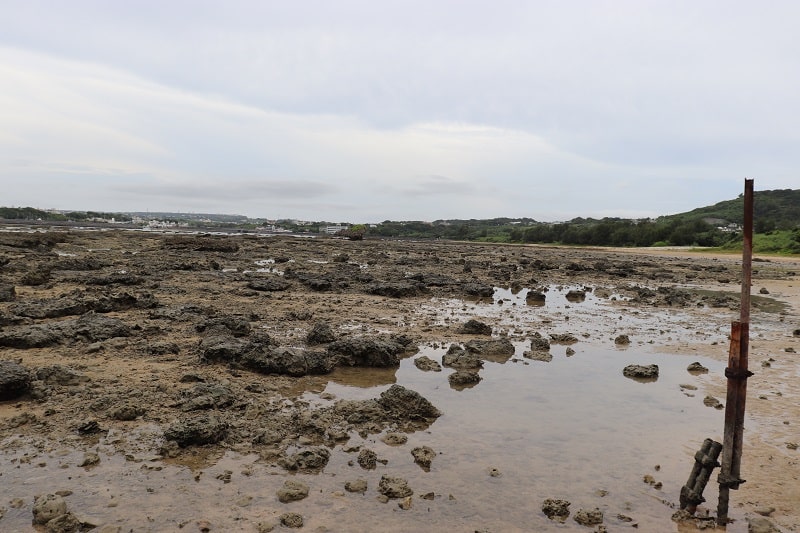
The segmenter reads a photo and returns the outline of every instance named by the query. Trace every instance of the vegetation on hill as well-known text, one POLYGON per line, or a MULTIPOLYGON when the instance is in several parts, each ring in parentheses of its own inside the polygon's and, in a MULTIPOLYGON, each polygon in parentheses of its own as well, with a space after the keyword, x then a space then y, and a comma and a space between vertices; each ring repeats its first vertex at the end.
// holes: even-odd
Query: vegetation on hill
MULTIPOLYGON (((630 247, 667 246, 701 246, 732 250, 741 249, 741 227, 743 216, 743 196, 679 214, 650 219, 605 218, 601 219, 579 218, 557 223, 539 222, 531 218, 497 218, 484 220, 468 219, 437 220, 433 222, 387 220, 379 224, 351 226, 346 236, 461 240, 470 241, 630 247)), ((800 190, 757 191, 754 196, 754 251, 761 253, 800 253, 800 190)), ((189 227, 198 226, 233 227, 241 229, 253 229, 268 224, 286 231, 299 232, 317 232, 330 223, 281 220, 272 223, 236 215, 162 213, 165 221, 186 223, 189 227)), ((116 214, 92 212, 52 212, 27 207, 23 208, 0 208, 0 218, 22 220, 46 220, 97 221, 102 220, 131 221, 130 214, 116 214)), ((148 218, 154 218, 154 213, 148 213, 148 218)))

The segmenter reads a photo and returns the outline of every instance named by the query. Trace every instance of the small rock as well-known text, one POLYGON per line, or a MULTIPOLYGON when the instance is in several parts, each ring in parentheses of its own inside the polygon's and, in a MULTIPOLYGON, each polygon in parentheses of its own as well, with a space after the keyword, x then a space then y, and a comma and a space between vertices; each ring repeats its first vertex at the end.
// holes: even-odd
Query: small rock
POLYGON ((470 319, 460 328, 460 333, 466 334, 481 335, 492 336, 492 327, 489 325, 474 319, 470 319))
POLYGON ((431 371, 440 372, 442 369, 441 365, 436 361, 426 356, 422 356, 415 359, 414 363, 417 368, 423 371, 431 371))
POLYGON ((274 530, 278 523, 271 521, 267 521, 265 522, 259 522, 256 527, 257 533, 270 533, 274 530))
POLYGON ((715 398, 712 396, 706 396, 703 401, 704 405, 715 408, 716 409, 721 409, 724 407, 719 400, 715 398))
POLYGON ((377 455, 374 451, 365 448, 360 450, 357 461, 360 466, 364 469, 371 470, 376 468, 377 462, 377 455))
POLYGON ((570 514, 569 507, 571 504, 569 501, 557 499, 545 499, 542 504, 541 510, 549 519, 561 522, 563 523, 570 514))
POLYGON ((797 450, 798 448, 798 443, 794 442, 787 442, 786 445, 787 449, 793 450, 797 450))
POLYGON ((53 494, 47 494, 36 499, 34 503, 32 511, 34 524, 45 524, 57 517, 67 513, 67 508, 66 501, 60 496, 53 494))
POLYGON ((81 522, 73 514, 68 512, 54 518, 47 522, 46 527, 46 533, 75 533, 81 530, 82 526, 81 522))
POLYGON ((448 381, 451 387, 458 390, 471 387, 479 383, 482 379, 477 372, 466 370, 458 370, 448 376, 448 381))
POLYGON ((692 520, 694 519, 694 516, 685 509, 682 509, 677 511, 671 516, 671 520, 675 522, 682 522, 692 520))
POLYGON ((758 517, 747 517, 748 527, 748 533, 780 533, 780 529, 773 524, 770 520, 765 517, 758 516, 758 517))
POLYGON ((760 295, 761 294, 770 294, 769 290, 767 288, 763 287, 759 290, 760 295))
POLYGON ((581 509, 577 511, 573 519, 579 524, 585 526, 591 526, 601 524, 603 521, 603 512, 598 508, 590 510, 581 509))
POLYGON ((366 492, 368 485, 367 480, 361 478, 345 482, 345 490, 352 493, 358 493, 362 494, 366 492))
POLYGON ((391 446, 395 446, 402 445, 407 443, 408 439, 407 435, 400 433, 391 432, 386 434, 382 439, 384 443, 391 446))
POLYGON ((405 497, 402 501, 398 503, 399 508, 403 510, 409 510, 412 508, 413 502, 411 496, 407 496, 409 497, 405 497))
POLYGON ((546 351, 526 351, 523 353, 523 357, 533 360, 543 362, 551 362, 553 359, 553 355, 546 351))
POLYGON ((16 398, 24 394, 30 389, 31 381, 31 374, 29 370, 16 362, 4 360, 0 360, 0 400, 7 400, 16 398))
POLYGON ((687 366, 687 371, 691 373, 708 373, 709 370, 700 363, 698 362, 693 362, 687 366))
POLYGON ((775 507, 762 507, 760 508, 755 508, 754 512, 762 516, 768 517, 775 511, 775 507))
POLYGON ((279 489, 276 493, 280 502, 283 503, 287 503, 301 500, 307 497, 309 492, 309 487, 305 483, 294 480, 286 480, 283 487, 279 489))
POLYGON ((497 478, 502 477, 502 473, 496 468, 491 468, 489 471, 490 478, 491 477, 493 477, 497 478))
POLYGON ((630 340, 629 336, 624 334, 616 337, 614 341, 616 345, 621 346, 629 345, 631 341, 630 340))
POLYGON ((285 513, 280 516, 280 522, 283 526, 291 528, 301 528, 303 525, 303 519, 301 515, 296 513, 285 513))
POLYGON ((414 462, 420 466, 425 472, 430 471, 430 467, 433 459, 436 455, 435 451, 431 448, 427 446, 413 448, 411 453, 414 458, 414 462))
POLYGON ((633 364, 626 366, 623 370, 623 376, 630 378, 651 380, 659 378, 659 366, 654 364, 648 365, 639 365, 633 364))
POLYGON ((87 467, 94 466, 100 463, 100 458, 98 454, 91 452, 86 452, 82 461, 78 466, 81 467, 87 467))
POLYGON ((404 498, 413 495, 413 490, 408 485, 408 481, 402 478, 383 475, 380 480, 378 489, 381 494, 389 498, 404 498))

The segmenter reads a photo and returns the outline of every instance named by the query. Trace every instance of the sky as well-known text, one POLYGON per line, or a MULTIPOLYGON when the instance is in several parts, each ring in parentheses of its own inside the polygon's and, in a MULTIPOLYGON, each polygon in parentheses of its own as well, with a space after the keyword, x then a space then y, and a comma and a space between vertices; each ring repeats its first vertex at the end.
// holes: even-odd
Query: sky
POLYGON ((333 1, 207 0, 0 0, 0 205, 52 209, 243 214, 255 218, 353 222, 519 217, 548 221, 585 217, 646 217, 678 213, 733 198, 743 192, 745 178, 755 178, 755 190, 800 188, 800 1, 503 0, 339 0, 333 1))

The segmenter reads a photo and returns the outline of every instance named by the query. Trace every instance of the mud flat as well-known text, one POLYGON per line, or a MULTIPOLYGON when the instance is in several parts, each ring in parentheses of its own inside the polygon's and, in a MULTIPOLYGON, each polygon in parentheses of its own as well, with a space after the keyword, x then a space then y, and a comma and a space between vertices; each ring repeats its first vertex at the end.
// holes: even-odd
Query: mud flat
MULTIPOLYGON (((0 440, 2 446, 0 530, 106 531, 269 531, 301 526, 311 531, 509 531, 590 530, 690 531, 708 522, 671 520, 695 453, 705 437, 721 440, 729 327, 739 310, 739 258, 678 251, 608 250, 431 242, 375 241, 76 230, 28 231, 20 228, 0 233, 0 440)), ((800 431, 800 354, 800 261, 789 258, 757 258, 754 268, 751 358, 742 488, 732 494, 730 531, 748 531, 748 521, 765 518, 784 531, 800 530, 800 431)), ((717 495, 712 482, 705 494, 713 513, 717 495)))

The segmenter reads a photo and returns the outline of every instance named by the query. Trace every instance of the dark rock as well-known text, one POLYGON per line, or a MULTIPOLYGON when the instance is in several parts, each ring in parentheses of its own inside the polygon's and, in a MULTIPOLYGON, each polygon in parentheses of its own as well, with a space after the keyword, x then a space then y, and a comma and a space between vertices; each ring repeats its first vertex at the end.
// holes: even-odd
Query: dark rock
POLYGON ((217 384, 212 384, 202 383, 196 385, 189 390, 182 391, 180 395, 186 399, 182 402, 181 409, 186 412, 190 411, 216 408, 220 409, 228 407, 234 403, 235 397, 231 389, 225 386, 217 384))
POLYGON ((291 471, 318 472, 326 466, 330 458, 330 452, 327 448, 321 447, 317 447, 301 451, 283 459, 279 463, 285 468, 291 471))
POLYGON ((430 471, 431 464, 436 455, 435 451, 431 448, 427 446, 420 447, 416 447, 410 451, 414 459, 414 462, 420 466, 426 472, 430 471))
POLYGON ((380 367, 391 367, 400 365, 400 354, 406 351, 406 347, 396 340, 390 339, 367 337, 351 337, 345 339, 341 339, 330 344, 327 349, 329 354, 337 357, 340 364, 351 366, 380 367))
POLYGON ((506 338, 499 339, 475 339, 471 340, 465 344, 465 348, 468 352, 476 354, 482 359, 501 363, 506 361, 515 354, 515 348, 512 342, 506 338))
POLYGON ((617 336, 614 341, 616 345, 628 345, 630 344, 630 340, 628 335, 626 335, 622 334, 617 336))
POLYGON ((648 365, 639 365, 633 364, 626 366, 623 370, 623 374, 625 377, 632 378, 652 380, 657 379, 659 375, 659 366, 654 364, 648 365))
POLYGON ((568 301, 575 303, 579 303, 585 301, 586 297, 586 291, 582 290, 572 289, 574 290, 569 290, 565 296, 568 301))
POLYGON ((719 400, 712 396, 706 396, 703 401, 704 405, 710 407, 712 407, 716 409, 722 409, 725 407, 724 406, 719 400))
POLYGON ((709 369, 703 366, 701 363, 697 362, 692 362, 694 363, 689 364, 687 368, 687 371, 691 373, 708 373, 709 369))
POLYGON ((115 285, 124 285, 129 286, 143 284, 144 279, 141 277, 128 272, 116 272, 108 275, 91 277, 85 279, 84 282, 87 285, 98 285, 102 286, 115 285))
POLYGON ((408 481, 402 478, 383 475, 380 480, 378 491, 385 496, 389 498, 404 498, 413 495, 413 490, 408 485, 408 481))
POLYGON ((390 432, 385 435, 382 439, 384 443, 390 446, 397 446, 401 445, 406 444, 408 440, 408 436, 402 433, 390 432))
POLYGON ((576 513, 573 519, 579 524, 585 526, 590 526, 602 524, 603 520, 603 514, 598 507, 592 510, 579 509, 576 513))
POLYGON ((302 515, 295 513, 285 513, 280 516, 280 523, 284 526, 290 528, 302 528, 304 523, 302 515))
POLYGON ((296 348, 279 347, 274 349, 266 350, 252 349, 244 353, 240 359, 240 363, 244 368, 265 374, 274 374, 296 376, 303 376, 309 374, 326 374, 332 371, 337 358, 328 353, 296 348))
POLYGON ((358 464, 364 469, 371 470, 376 468, 377 464, 377 454, 372 450, 366 448, 362 448, 359 453, 357 460, 358 464))
POLYGON ((51 272, 49 268, 36 268, 25 273, 20 280, 21 284, 27 286, 39 286, 48 283, 51 279, 51 272))
POLYGON ((204 414, 182 419, 172 424, 164 433, 165 440, 174 441, 181 447, 186 447, 192 445, 197 445, 214 444, 221 441, 227 436, 228 428, 228 424, 212 415, 204 414))
POLYGON ((483 363, 478 355, 469 352, 455 344, 452 344, 449 348, 446 354, 443 355, 442 360, 442 366, 465 370, 473 369, 472 370, 483 368, 483 363))
POLYGON ((31 373, 27 368, 13 361, 0 360, 0 400, 8 400, 16 398, 24 394, 29 391, 31 383, 31 373))
POLYGON ((97 434, 103 431, 99 424, 96 420, 86 420, 88 421, 81 422, 75 429, 78 434, 85 436, 97 434))
POLYGON ((558 521, 563 523, 570 514, 569 507, 571 504, 569 501, 556 499, 545 499, 542 504, 541 510, 549 519, 558 521))
POLYGON ((555 333, 556 334, 550 334, 551 340, 552 343, 566 345, 573 344, 578 342, 578 338, 572 334, 568 333, 559 334, 555 333))
POLYGON ((395 384, 381 394, 378 404, 391 414, 398 418, 409 420, 432 420, 441 416, 441 412, 426 399, 416 392, 408 389, 400 385, 395 384))
POLYGON ((208 319, 196 327, 197 331, 202 332, 209 336, 214 335, 232 335, 235 337, 245 337, 251 334, 252 329, 249 321, 246 317, 231 315, 233 316, 216 317, 208 319))
POLYGON ((51 264, 52 270, 67 271, 96 271, 108 266, 108 264, 91 257, 60 257, 58 261, 51 264))
POLYGON ((480 376, 477 372, 468 370, 458 370, 448 376, 448 381, 451 387, 458 390, 474 386, 480 382, 482 378, 480 376))
POLYGON ((527 351, 523 353, 523 357, 533 360, 543 362, 550 362, 553 360, 553 356, 550 352, 544 351, 527 351))
POLYGON ((283 291, 289 288, 292 285, 287 281, 278 277, 270 277, 268 278, 255 279, 248 281, 247 286, 249 288, 257 291, 268 292, 272 292, 283 291))
POLYGON ((84 315, 74 321, 66 321, 63 325, 65 332, 69 331, 70 336, 90 342, 95 342, 117 337, 127 337, 131 335, 131 331, 129 327, 120 320, 91 312, 84 315))
POLYGON ((109 413, 109 415, 112 419, 122 421, 132 421, 146 413, 146 409, 144 407, 128 402, 126 402, 113 408, 109 413))
POLYGON ((154 342, 147 345, 147 353, 151 355, 158 356, 166 355, 171 354, 180 354, 180 348, 178 344, 173 342, 165 341, 157 341, 159 342, 154 342))
POLYGON ((414 363, 417 368, 424 371, 434 371, 438 372, 442 370, 441 365, 437 362, 430 358, 426 356, 422 356, 415 359, 414 363))
POLYGON ((485 297, 492 297, 494 294, 494 288, 491 286, 485 285, 478 283, 466 283, 462 286, 465 293, 472 296, 485 297))
POLYGON ((92 381, 88 377, 81 373, 66 366, 60 365, 51 365, 39 368, 36 372, 36 379, 49 384, 64 386, 76 386, 92 381))
POLYGON ((21 326, 0 331, 0 346, 2 346, 25 349, 51 346, 60 343, 64 335, 62 331, 58 328, 50 325, 32 325, 30 326, 21 326))
POLYGON ((214 362, 218 361, 225 362, 230 362, 240 359, 246 353, 249 346, 248 342, 225 335, 213 335, 202 339, 200 343, 201 359, 205 362, 214 362))
POLYGON ((382 282, 368 287, 367 291, 369 294, 399 298, 412 296, 416 296, 420 291, 416 284, 405 282, 382 282))
POLYGON ((12 285, 0 284, 0 302, 7 302, 14 301, 16 297, 15 287, 12 285))
POLYGON ((531 340, 531 350, 535 352, 547 352, 551 349, 550 341, 542 336, 538 333, 536 333, 531 340))
POLYGON ((330 343, 336 340, 333 330, 329 324, 322 322, 318 322, 313 325, 306 338, 306 343, 309 345, 317 345, 330 343))
POLYGON ((474 319, 470 319, 460 328, 459 332, 465 334, 479 335, 483 335, 492 336, 492 327, 489 325, 474 319))
POLYGON ((526 294, 526 303, 530 305, 538 305, 540 306, 545 304, 546 300, 546 294, 543 292, 531 290, 526 294))

